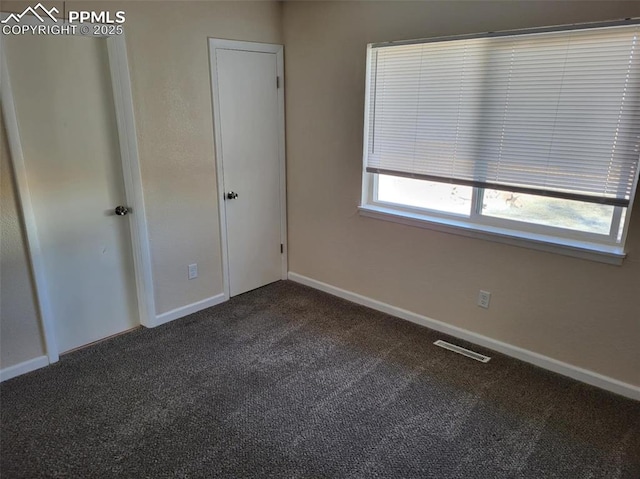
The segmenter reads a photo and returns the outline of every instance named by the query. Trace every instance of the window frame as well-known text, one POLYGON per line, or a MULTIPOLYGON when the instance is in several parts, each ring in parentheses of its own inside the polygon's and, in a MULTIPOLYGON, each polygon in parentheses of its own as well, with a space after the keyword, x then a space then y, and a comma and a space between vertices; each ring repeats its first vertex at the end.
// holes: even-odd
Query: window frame
MULTIPOLYGON (((405 205, 377 200, 377 173, 368 173, 365 168, 369 145, 370 91, 370 82, 373 47, 384 44, 376 43, 367 46, 364 109, 362 191, 359 212, 363 216, 455 234, 477 238, 612 264, 620 265, 626 256, 625 247, 634 202, 638 187, 640 172, 636 174, 628 207, 614 206, 609 235, 604 235, 516 220, 494 217, 481 213, 485 188, 473 187, 472 202, 469 215, 448 212, 405 205), (622 234, 618 242, 618 235, 622 224, 622 234), (620 220, 625 209, 624 222, 620 220)), ((557 30, 569 30, 582 27, 579 25, 565 26, 447 37, 446 40, 486 36, 508 35, 516 33, 530 33, 557 30)), ((595 27, 628 24, 629 20, 612 22, 585 24, 589 27, 595 27)), ((385 42, 384 45, 423 42, 427 42, 431 39, 402 42, 385 42)))
POLYGON ((368 204, 376 206, 410 212, 417 215, 422 215, 426 218, 430 217, 453 218, 460 220, 466 220, 471 224, 476 225, 480 228, 487 226, 500 228, 527 233, 561 237, 570 240, 584 241, 614 246, 619 244, 617 239, 624 207, 614 206, 609 231, 607 235, 541 224, 537 223, 491 216, 482 213, 482 208, 485 192, 485 188, 473 187, 472 197, 469 215, 419 207, 384 201, 377 199, 378 193, 378 183, 379 175, 374 173, 366 173, 371 176, 370 195, 368 204))
MULTIPOLYGON (((501 221, 474 222, 470 220, 471 216, 426 209, 385 202, 373 201, 374 178, 377 174, 363 172, 363 195, 361 204, 358 208, 360 216, 462 236, 516 246, 604 263, 616 265, 621 265, 625 257, 624 244, 628 231, 628 227, 631 215, 631 207, 627 208, 621 242, 614 244, 594 241, 588 236, 604 236, 572 230, 565 236, 554 235, 554 227, 494 218, 501 221), (527 229, 515 228, 509 222, 533 226, 527 229)), ((479 196, 476 188, 473 196, 479 196)))

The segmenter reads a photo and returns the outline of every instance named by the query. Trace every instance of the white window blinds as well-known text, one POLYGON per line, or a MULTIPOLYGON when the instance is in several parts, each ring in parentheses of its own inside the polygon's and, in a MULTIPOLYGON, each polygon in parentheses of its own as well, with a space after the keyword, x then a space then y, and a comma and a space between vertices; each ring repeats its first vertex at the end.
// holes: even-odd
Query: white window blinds
POLYGON ((606 27, 393 45, 371 46, 368 85, 365 161, 366 171, 370 172, 552 196, 628 207, 637 176, 640 140, 640 49, 637 44, 640 27, 636 25, 606 27))

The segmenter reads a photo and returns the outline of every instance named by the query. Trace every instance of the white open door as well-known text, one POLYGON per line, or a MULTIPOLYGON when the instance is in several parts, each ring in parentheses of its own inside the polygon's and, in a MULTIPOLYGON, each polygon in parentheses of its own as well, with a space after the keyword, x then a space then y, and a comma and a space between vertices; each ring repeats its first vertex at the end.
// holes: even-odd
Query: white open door
POLYGON ((210 44, 219 192, 220 192, 223 245, 227 258, 225 281, 228 295, 234 296, 286 277, 285 179, 284 172, 284 130, 282 46, 217 40, 211 39, 210 44))
MULTIPOLYGON (((119 125, 125 115, 116 115, 110 52, 106 38, 77 35, 17 35, 3 37, 2 48, 6 63, 3 99, 9 98, 12 106, 3 105, 12 144, 12 154, 22 202, 50 360, 55 361, 59 354, 130 329, 140 325, 141 316, 138 301, 138 291, 132 244, 132 215, 144 215, 143 209, 132 208, 132 192, 126 195, 119 125)), ((119 95, 124 85, 119 85, 119 95)))

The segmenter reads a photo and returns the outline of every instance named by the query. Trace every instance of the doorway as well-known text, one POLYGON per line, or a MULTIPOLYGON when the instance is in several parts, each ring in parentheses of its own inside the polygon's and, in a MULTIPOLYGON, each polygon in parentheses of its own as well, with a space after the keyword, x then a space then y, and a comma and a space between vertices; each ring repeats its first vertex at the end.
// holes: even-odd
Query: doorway
POLYGON ((286 279, 287 269, 285 148, 284 137, 284 89, 283 46, 277 45, 209 39, 210 57, 222 243, 225 296, 234 296, 282 279, 286 279))
MULTIPOLYGON (((60 354, 148 323, 153 310, 145 277, 150 278, 145 222, 124 37, 73 35, 17 35, 3 37, 1 46, 3 55, 2 104, 25 226, 49 361, 54 363, 60 354)), ((39 21, 25 16, 20 23, 39 21)))

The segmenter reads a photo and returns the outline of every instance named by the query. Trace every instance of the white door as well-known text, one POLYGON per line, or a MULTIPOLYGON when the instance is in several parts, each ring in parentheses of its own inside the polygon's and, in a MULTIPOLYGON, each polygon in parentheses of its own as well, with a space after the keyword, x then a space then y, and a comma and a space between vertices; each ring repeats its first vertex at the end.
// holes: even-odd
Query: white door
POLYGON ((229 295, 234 296, 281 279, 286 272, 285 251, 283 109, 282 84, 282 46, 211 40, 212 75, 216 121, 216 144, 222 175, 221 195, 223 202, 223 236, 226 229, 226 245, 228 260, 228 277, 229 295))
POLYGON ((135 327, 139 324, 130 234, 129 216, 118 216, 114 212, 117 205, 126 206, 120 152, 106 42, 104 38, 73 36, 20 35, 3 38, 13 94, 29 189, 41 251, 47 293, 54 322, 54 331, 59 352, 64 352, 135 327))

